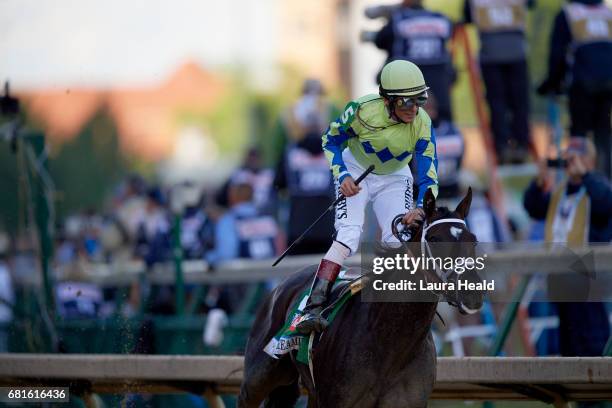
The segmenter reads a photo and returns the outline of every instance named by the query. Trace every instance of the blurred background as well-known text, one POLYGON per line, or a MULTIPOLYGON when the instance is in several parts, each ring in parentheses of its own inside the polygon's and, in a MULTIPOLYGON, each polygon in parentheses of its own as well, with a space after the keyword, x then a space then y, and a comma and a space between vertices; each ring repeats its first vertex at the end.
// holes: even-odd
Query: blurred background
MULTIPOLYGON (((0 352, 241 354, 258 302, 278 281, 278 276, 248 281, 249 270, 261 271, 314 220, 333 198, 332 183, 320 146, 320 135, 350 99, 379 91, 375 77, 389 56, 378 44, 377 34, 400 8, 398 1, 336 0, 117 1, 5 1, 0 2, 0 81, 6 82, 0 127, 0 352), (306 195, 293 187, 294 172, 309 170, 315 192, 306 195), (245 276, 244 283, 228 285, 222 274, 245 276)), ((552 78, 549 60, 553 25, 566 1, 508 2, 518 22, 511 30, 525 45, 526 76, 519 83, 509 74, 500 74, 513 86, 524 89, 524 99, 494 114, 492 88, 482 80, 486 64, 480 41, 490 41, 486 25, 466 21, 466 6, 462 0, 424 0, 422 7, 453 22, 443 46, 450 56, 448 113, 435 122, 451 125, 447 141, 440 139, 438 150, 447 169, 440 174, 444 202, 453 204, 470 185, 476 191, 472 227, 481 242, 544 241, 545 218, 530 209, 523 197, 534 179, 541 176, 543 160, 560 158, 571 136, 590 137, 570 131, 569 99, 563 91, 541 85, 552 78), (512 116, 517 105, 526 109, 526 133, 519 138, 511 122, 500 126, 498 117, 512 116), (498 128, 511 127, 518 142, 502 140, 498 128)), ((439 329, 438 350, 443 355, 560 355, 557 311, 551 305, 530 307, 528 300, 517 316, 523 323, 503 329, 504 307, 495 304, 470 320, 446 313, 450 326, 439 329)), ((331 242, 332 220, 329 216, 293 254, 315 263, 331 242)), ((596 41, 605 44, 595 57, 609 62, 612 22, 601 3, 584 0, 606 21, 608 32, 596 41)), ((200 399, 184 397, 181 402, 132 396, 131 404, 203 406, 200 399)), ((606 88, 607 130, 591 136, 609 140, 610 88, 606 88)), ((508 282, 508 291, 533 285, 527 281, 508 282)), ((376 239, 377 228, 373 220, 366 228, 366 237, 376 239)), ((609 178, 609 168, 599 163, 597 169, 609 178)), ((596 241, 610 242, 610 229, 596 241)), ((556 179, 559 184, 566 169, 558 167, 556 179)), ((609 158, 610 150, 599 149, 600 156, 609 158)), ((419 8, 416 0, 403 6, 419 8)))

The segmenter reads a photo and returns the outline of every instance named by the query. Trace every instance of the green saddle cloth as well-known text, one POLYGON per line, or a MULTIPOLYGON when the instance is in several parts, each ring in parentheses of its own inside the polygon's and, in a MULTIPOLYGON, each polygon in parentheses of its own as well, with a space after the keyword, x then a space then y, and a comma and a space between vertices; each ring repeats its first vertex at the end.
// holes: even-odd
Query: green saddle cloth
MULTIPOLYGON (((297 360, 307 365, 312 344, 309 340, 310 335, 304 335, 296 332, 295 327, 301 320, 304 316, 303 310, 306 304, 309 288, 298 297, 292 308, 284 325, 268 343, 264 348, 264 351, 273 358, 278 359, 282 356, 294 350, 297 350, 297 360)), ((361 291, 361 278, 353 279, 339 277, 335 282, 331 292, 325 305, 322 314, 331 325, 338 313, 342 308, 348 299, 361 291)))

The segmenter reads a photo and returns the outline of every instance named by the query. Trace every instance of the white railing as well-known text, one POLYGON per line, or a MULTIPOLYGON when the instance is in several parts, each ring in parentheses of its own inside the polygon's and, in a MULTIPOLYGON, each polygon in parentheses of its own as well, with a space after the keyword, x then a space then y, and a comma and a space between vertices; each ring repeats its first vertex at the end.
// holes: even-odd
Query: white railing
MULTIPOLYGON (((218 394, 236 394, 243 377, 243 358, 238 356, 112 355, 0 354, 0 386, 42 386, 51 384, 71 387, 75 392, 104 393, 123 393, 132 392, 165 393, 190 392, 206 396, 213 406, 221 406, 218 394)), ((612 358, 600 357, 584 358, 566 357, 527 358, 523 357, 439 357, 437 361, 437 376, 432 399, 482 400, 541 400, 562 407, 567 401, 612 399, 612 358)))

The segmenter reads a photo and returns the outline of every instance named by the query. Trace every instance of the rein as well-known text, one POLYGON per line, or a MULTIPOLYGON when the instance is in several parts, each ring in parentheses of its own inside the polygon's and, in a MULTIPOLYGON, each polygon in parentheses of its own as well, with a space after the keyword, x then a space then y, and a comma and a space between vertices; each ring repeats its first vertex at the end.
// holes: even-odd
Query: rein
MULTIPOLYGON (((436 221, 430 224, 424 224, 421 235, 421 253, 426 256, 433 257, 429 243, 426 238, 427 233, 430 228, 436 225, 446 223, 458 223, 464 225, 467 229, 467 225, 464 220, 457 218, 444 218, 436 221)), ((448 275, 446 271, 439 269, 436 264, 436 274, 443 282, 447 282, 449 273, 448 275)))

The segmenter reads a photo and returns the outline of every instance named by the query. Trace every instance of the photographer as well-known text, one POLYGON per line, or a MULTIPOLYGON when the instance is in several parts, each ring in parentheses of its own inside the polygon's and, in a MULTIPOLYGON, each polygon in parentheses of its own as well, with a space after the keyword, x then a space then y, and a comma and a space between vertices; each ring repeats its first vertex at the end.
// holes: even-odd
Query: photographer
MULTIPOLYGON (((549 243, 562 243, 571 246, 580 246, 589 242, 610 242, 612 238, 612 190, 607 180, 602 176, 593 172, 596 164, 596 153, 594 145, 588 138, 572 137, 560 163, 565 167, 566 179, 554 189, 554 174, 545 162, 541 164, 539 175, 529 186, 524 197, 524 206, 531 217, 537 220, 545 220, 545 240, 549 243)), ((608 318, 604 304, 599 302, 556 302, 559 316, 560 350, 562 356, 592 356, 601 355, 609 334, 608 318)))
POLYGON ((594 172, 596 164, 596 152, 593 143, 588 139, 577 137, 572 137, 564 155, 565 174, 568 178, 553 192, 554 175, 550 168, 544 163, 540 165, 540 171, 538 176, 530 185, 525 194, 524 201, 525 208, 532 218, 540 220, 546 220, 546 240, 550 242, 567 242, 568 244, 579 245, 585 242, 609 242, 612 238, 612 191, 608 181, 600 174, 594 172), (585 219, 590 204, 590 220, 585 219), (569 219, 569 212, 575 213, 572 220, 569 219), (584 217, 584 225, 578 225, 584 217))

